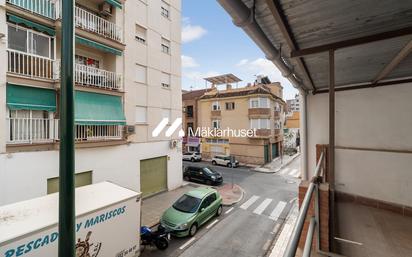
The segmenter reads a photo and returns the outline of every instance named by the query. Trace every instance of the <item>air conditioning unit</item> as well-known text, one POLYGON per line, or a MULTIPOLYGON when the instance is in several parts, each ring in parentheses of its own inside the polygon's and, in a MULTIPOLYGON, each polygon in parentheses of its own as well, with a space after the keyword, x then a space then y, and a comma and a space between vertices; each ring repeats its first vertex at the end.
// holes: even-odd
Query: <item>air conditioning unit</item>
POLYGON ((112 15, 112 7, 113 9, 112 5, 111 5, 106 2, 105 2, 100 5, 99 6, 100 14, 105 16, 109 16, 112 15))
POLYGON ((127 125, 126 127, 125 125, 125 134, 128 135, 135 134, 135 126, 131 125, 127 125))
POLYGON ((178 145, 178 140, 171 140, 170 143, 170 148, 173 149, 177 147, 178 145))

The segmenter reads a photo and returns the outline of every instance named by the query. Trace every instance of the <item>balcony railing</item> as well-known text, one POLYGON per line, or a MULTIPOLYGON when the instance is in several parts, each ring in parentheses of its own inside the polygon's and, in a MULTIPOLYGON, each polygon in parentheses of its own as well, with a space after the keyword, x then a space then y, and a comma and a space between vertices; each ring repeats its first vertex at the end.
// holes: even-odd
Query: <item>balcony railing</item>
POLYGON ((10 144, 24 144, 43 143, 52 142, 58 139, 58 120, 41 118, 8 118, 7 122, 9 135, 7 141, 10 144))
POLYGON ((24 76, 45 79, 57 79, 57 69, 58 63, 54 60, 44 57, 22 52, 10 49, 7 50, 8 56, 8 72, 11 73, 24 76))
MULTIPOLYGON (((48 143, 59 140, 59 119, 34 118, 7 118, 8 133, 7 144, 23 144, 48 143)), ((100 141, 119 140, 123 139, 123 126, 119 125, 76 125, 75 134, 75 142, 94 141, 100 141)))
POLYGON ((123 38, 122 37, 122 29, 114 23, 108 21, 98 16, 79 7, 75 7, 75 26, 82 29, 86 30, 117 41, 122 42, 123 38))
POLYGON ((76 127, 75 136, 75 140, 78 141, 100 141, 115 140, 119 140, 123 138, 123 126, 119 125, 77 125, 76 127))
POLYGON ((105 89, 116 90, 121 90, 121 75, 116 73, 96 68, 89 66, 79 64, 75 64, 75 82, 80 85, 87 86, 92 86, 101 88, 105 89))
POLYGON ((309 212, 310 207, 312 203, 311 199, 313 198, 314 202, 314 215, 308 218, 309 224, 304 246, 303 251, 301 256, 306 257, 311 256, 314 236, 316 236, 316 253, 323 256, 340 257, 345 257, 345 256, 330 252, 321 251, 320 244, 321 239, 320 235, 321 231, 320 222, 320 213, 321 209, 320 204, 320 184, 325 182, 327 175, 325 174, 326 170, 326 152, 322 151, 318 160, 314 174, 308 187, 300 208, 300 210, 290 239, 283 257, 295 257, 304 227, 305 221, 309 212))
POLYGON ((59 1, 55 0, 6 0, 7 3, 11 4, 26 10, 32 13, 33 13, 55 20, 57 17, 57 12, 59 1))

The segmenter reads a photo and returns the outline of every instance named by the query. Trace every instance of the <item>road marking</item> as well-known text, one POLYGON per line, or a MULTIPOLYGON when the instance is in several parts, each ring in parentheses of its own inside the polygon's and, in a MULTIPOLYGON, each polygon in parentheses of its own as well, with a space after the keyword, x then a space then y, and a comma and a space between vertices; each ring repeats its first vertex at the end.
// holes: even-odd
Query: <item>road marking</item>
POLYGON ((226 211, 225 214, 229 214, 234 208, 235 207, 232 207, 226 211))
POLYGON ((268 206, 272 201, 273 199, 266 198, 253 212, 254 213, 259 215, 263 213, 263 212, 268 206))
POLYGON ((289 170, 289 168, 285 168, 278 173, 282 175, 283 175, 287 173, 289 170))
POLYGON ((215 220, 206 227, 206 229, 209 229, 219 221, 217 218, 216 220, 215 220))
POLYGON ((184 244, 180 247, 178 248, 181 250, 182 250, 192 243, 192 242, 197 238, 193 237, 184 244))
POLYGON ((240 208, 245 210, 250 207, 253 203, 259 199, 259 196, 253 195, 252 197, 240 206, 240 208))
POLYGON ((298 169, 294 169, 290 172, 289 173, 288 175, 292 176, 296 176, 299 172, 299 170, 298 169))
POLYGON ((282 201, 280 201, 270 215, 269 218, 275 221, 279 218, 280 215, 283 211, 287 204, 286 202, 282 201))

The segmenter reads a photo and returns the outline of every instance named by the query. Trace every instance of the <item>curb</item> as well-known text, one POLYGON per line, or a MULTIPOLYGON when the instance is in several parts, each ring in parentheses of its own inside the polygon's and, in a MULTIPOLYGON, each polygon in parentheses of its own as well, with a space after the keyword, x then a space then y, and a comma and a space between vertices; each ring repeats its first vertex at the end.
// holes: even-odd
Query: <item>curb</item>
POLYGON ((236 204, 242 200, 245 194, 245 192, 243 188, 241 187, 239 186, 241 185, 237 185, 241 191, 241 193, 240 197, 236 200, 229 203, 223 204, 222 205, 222 206, 229 207, 230 207, 236 204))
POLYGON ((268 248, 265 252, 263 256, 267 257, 271 257, 270 256, 273 251, 274 246, 275 248, 276 243, 279 238, 280 234, 281 234, 286 223, 291 216, 293 211, 294 211, 294 208, 298 208, 298 204, 297 204, 295 199, 293 199, 293 205, 289 210, 281 225, 278 228, 276 232, 274 232, 274 236, 271 241, 270 245, 268 248))
POLYGON ((255 172, 262 173, 271 174, 279 172, 281 169, 288 165, 292 162, 298 157, 300 156, 300 153, 297 153, 286 162, 281 165, 280 167, 275 170, 265 171, 253 169, 251 170, 255 172))

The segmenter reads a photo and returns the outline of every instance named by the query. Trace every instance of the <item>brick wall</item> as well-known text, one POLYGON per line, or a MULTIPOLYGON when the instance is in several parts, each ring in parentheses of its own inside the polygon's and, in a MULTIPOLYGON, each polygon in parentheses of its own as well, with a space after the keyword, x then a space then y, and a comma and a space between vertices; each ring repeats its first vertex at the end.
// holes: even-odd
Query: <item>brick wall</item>
MULTIPOLYGON (((325 251, 329 251, 330 247, 329 236, 329 185, 326 183, 320 185, 319 190, 320 199, 319 203, 320 209, 320 242, 321 250, 325 251)), ((299 248, 303 249, 305 242, 307 234, 310 218, 315 215, 314 208, 314 200, 315 192, 312 197, 310 206, 308 212, 299 244, 299 248)), ((307 190, 307 188, 310 182, 306 181, 302 181, 299 187, 299 206, 301 206, 303 200, 307 190)), ((317 238, 316 233, 316 229, 315 231, 313 243, 313 249, 316 249, 316 242, 317 238)))

